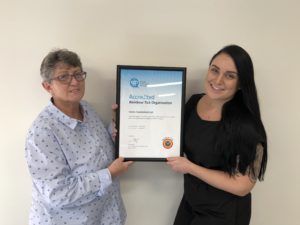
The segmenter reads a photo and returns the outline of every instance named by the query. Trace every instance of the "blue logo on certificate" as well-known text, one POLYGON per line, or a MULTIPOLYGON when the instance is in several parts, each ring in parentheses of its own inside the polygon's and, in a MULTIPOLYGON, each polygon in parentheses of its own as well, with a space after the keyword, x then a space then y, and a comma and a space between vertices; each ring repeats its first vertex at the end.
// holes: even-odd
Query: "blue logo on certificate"
POLYGON ((130 83, 131 87, 136 88, 139 86, 139 80, 136 78, 132 78, 131 80, 130 78, 130 83))

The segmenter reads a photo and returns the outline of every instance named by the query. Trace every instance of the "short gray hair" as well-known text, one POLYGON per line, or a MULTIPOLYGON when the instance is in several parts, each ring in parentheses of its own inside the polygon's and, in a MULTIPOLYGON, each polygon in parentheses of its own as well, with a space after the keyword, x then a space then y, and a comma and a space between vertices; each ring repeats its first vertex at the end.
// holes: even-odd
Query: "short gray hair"
POLYGON ((40 74, 43 80, 46 81, 50 81, 53 75, 53 72, 56 67, 58 63, 62 63, 76 67, 80 67, 81 71, 82 70, 82 66, 81 61, 78 55, 74 52, 70 51, 66 49, 55 49, 47 54, 43 60, 41 64, 40 70, 40 74))

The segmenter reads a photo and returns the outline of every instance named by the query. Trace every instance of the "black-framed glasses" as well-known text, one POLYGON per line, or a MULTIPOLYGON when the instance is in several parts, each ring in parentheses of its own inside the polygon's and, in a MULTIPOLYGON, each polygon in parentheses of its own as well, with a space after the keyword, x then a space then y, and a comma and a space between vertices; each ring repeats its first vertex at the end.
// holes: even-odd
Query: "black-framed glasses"
POLYGON ((77 81, 82 81, 86 79, 87 73, 83 71, 82 72, 78 72, 71 75, 72 74, 67 74, 67 73, 50 79, 49 81, 56 80, 62 83, 65 83, 66 84, 71 82, 73 76, 77 81))

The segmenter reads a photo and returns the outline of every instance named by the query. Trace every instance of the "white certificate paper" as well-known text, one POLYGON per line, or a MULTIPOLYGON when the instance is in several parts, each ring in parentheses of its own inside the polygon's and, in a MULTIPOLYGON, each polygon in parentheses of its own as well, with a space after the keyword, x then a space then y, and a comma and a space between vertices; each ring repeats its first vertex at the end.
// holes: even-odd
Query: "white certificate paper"
POLYGON ((186 68, 178 67, 156 67, 134 66, 119 66, 117 68, 117 101, 119 108, 117 118, 117 123, 118 135, 116 140, 117 152, 117 156, 130 160, 158 161, 167 159, 166 157, 182 155, 182 135, 183 107, 185 100, 185 90, 186 68))

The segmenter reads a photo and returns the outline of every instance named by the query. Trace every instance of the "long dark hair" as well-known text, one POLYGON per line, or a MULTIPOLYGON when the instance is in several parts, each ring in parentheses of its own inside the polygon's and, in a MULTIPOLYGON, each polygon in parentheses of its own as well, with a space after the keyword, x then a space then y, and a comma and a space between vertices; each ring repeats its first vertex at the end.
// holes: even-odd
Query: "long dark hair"
POLYGON ((222 53, 229 55, 233 60, 237 69, 238 75, 238 89, 233 98, 223 105, 221 122, 220 125, 219 132, 216 137, 216 143, 215 147, 217 151, 221 151, 222 155, 222 162, 221 162, 223 169, 231 175, 235 175, 237 168, 240 173, 245 174, 249 172, 260 180, 263 180, 266 169, 267 161, 267 138, 264 126, 262 122, 256 88, 254 78, 254 72, 252 60, 248 53, 242 48, 236 45, 230 45, 223 48, 212 57, 210 64, 211 64, 215 57, 222 53), (260 143, 263 148, 263 154, 259 171, 255 173, 254 162, 257 156, 257 147, 260 143))

